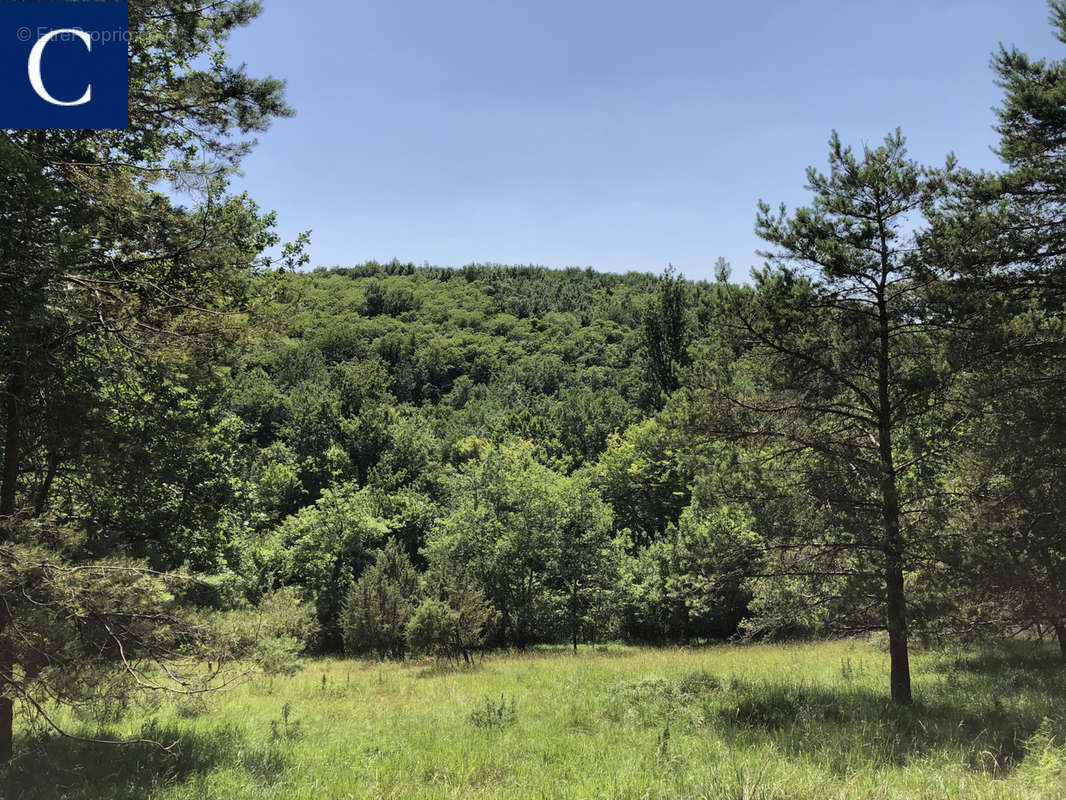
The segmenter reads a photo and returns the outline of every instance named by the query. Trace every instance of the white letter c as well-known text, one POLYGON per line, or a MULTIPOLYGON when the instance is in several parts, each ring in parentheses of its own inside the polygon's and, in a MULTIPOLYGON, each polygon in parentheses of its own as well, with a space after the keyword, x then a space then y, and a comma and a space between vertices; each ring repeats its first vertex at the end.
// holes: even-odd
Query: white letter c
POLYGON ((59 106, 75 106, 88 103, 91 98, 91 82, 87 87, 83 95, 77 101, 67 102, 58 100, 51 96, 43 84, 41 73, 41 59, 44 48, 51 39, 58 35, 65 34, 72 34, 78 37, 91 53, 91 37, 83 31, 74 29, 58 29, 49 32, 37 41, 30 52, 28 63, 28 71, 30 83, 37 95, 47 102, 59 106))

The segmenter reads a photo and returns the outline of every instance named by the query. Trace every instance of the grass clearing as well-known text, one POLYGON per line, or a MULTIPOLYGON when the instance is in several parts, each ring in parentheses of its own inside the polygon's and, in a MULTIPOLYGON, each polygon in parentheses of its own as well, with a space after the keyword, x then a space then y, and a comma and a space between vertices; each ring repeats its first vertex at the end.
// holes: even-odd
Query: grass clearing
POLYGON ((748 800, 834 798, 1016 798, 1020 800, 1066 799, 1066 671, 1052 650, 1032 643, 1005 643, 993 649, 919 651, 914 658, 916 705, 898 709, 887 698, 887 654, 867 642, 841 641, 814 644, 723 646, 696 649, 588 648, 575 656, 560 648, 488 656, 470 669, 319 658, 292 678, 264 678, 228 693, 143 706, 103 729, 84 722, 81 734, 140 734, 177 744, 170 754, 148 745, 106 746, 49 738, 0 773, 0 796, 5 798, 254 799, 369 798, 695 798, 748 800))

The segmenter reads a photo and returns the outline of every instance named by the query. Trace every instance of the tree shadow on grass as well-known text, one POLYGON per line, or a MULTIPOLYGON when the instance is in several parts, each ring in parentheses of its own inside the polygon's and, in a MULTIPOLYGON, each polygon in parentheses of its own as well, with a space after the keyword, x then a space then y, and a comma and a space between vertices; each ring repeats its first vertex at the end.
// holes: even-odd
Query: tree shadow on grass
POLYGON ((1060 743, 1066 733, 1066 668, 1040 651, 1020 654, 994 649, 931 660, 919 677, 917 698, 913 706, 897 706, 887 697, 887 679, 884 693, 843 675, 836 685, 733 679, 723 682, 697 673, 672 681, 662 679, 619 687, 614 696, 623 713, 614 710, 614 719, 635 715, 644 725, 686 726, 694 734, 702 726, 712 726, 738 749, 769 744, 779 752, 811 761, 839 774, 906 764, 927 755, 989 774, 1005 775, 1026 759, 1027 743, 1038 731, 1060 743))
POLYGON ((978 648, 955 654, 944 654, 938 661, 937 670, 954 681, 967 684, 976 689, 997 690, 1007 692, 1031 689, 1066 694, 1066 667, 1057 647, 1053 648, 1046 642, 1007 640, 996 645, 978 648))
POLYGON ((1026 753, 1026 741, 1039 729, 1046 714, 1031 705, 998 703, 970 702, 956 694, 946 697, 921 697, 911 706, 897 706, 882 694, 866 690, 834 690, 805 686, 779 685, 755 685, 737 688, 725 703, 719 702, 715 722, 731 737, 748 743, 765 738, 790 755, 811 758, 842 774, 866 768, 899 766, 937 751, 949 751, 949 760, 982 772, 1004 774, 1020 764, 1026 753))
POLYGON ((484 664, 479 661, 467 663, 448 660, 446 661, 438 661, 420 668, 415 673, 415 678, 432 678, 463 674, 474 674, 484 671, 484 664))
MULTIPOLYGON (((0 768, 0 796, 8 800, 27 800, 34 798, 75 797, 90 800, 146 800, 157 795, 160 787, 182 783, 220 767, 239 766, 257 781, 271 784, 287 766, 288 754, 277 746, 249 747, 239 729, 229 724, 201 732, 149 724, 141 732, 141 737, 152 741, 117 745, 91 742, 55 736, 47 736, 23 742, 21 750, 7 767, 0 768)), ((101 730, 98 737, 107 738, 110 734, 101 730)))

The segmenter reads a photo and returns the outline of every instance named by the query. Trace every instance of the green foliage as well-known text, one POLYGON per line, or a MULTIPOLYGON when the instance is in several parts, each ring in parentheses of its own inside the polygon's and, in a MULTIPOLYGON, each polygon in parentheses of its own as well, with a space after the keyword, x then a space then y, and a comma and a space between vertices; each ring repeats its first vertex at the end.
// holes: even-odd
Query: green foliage
POLYGON ((419 592, 418 577, 407 555, 395 539, 390 539, 382 550, 377 552, 374 563, 366 569, 347 594, 341 617, 341 626, 346 651, 352 653, 374 653, 380 658, 403 658, 406 648, 407 626, 416 607, 419 592))
POLYGON ((791 213, 761 204, 755 229, 772 247, 769 265, 757 274, 755 295, 731 291, 731 322, 745 342, 745 351, 738 359, 728 338, 715 348, 695 384, 703 389, 694 424, 711 436, 746 443, 746 458, 776 472, 771 497, 792 494, 820 523, 801 530, 762 530, 770 552, 758 575, 769 578, 799 578, 807 591, 792 593, 801 614, 813 605, 829 605, 841 625, 887 627, 893 654, 891 693, 901 704, 910 702, 904 572, 936 551, 935 514, 945 462, 946 433, 966 415, 951 393, 955 377, 947 358, 952 324, 937 313, 936 292, 949 276, 941 264, 926 258, 917 238, 943 200, 955 165, 950 157, 944 170, 925 169, 907 157, 904 138, 897 130, 879 147, 857 154, 834 133, 830 140, 829 173, 807 170, 812 203, 791 213), (850 621, 843 617, 842 588, 856 614, 850 621))
POLYGON ((564 611, 563 625, 576 652, 578 641, 614 634, 614 593, 618 577, 618 564, 623 548, 611 535, 612 516, 609 509, 600 499, 588 481, 580 477, 572 477, 559 483, 550 499, 556 504, 558 518, 546 564, 549 580, 560 597, 564 611))
MULTIPOLYGON (((1049 627, 1056 631, 1066 659, 1066 625, 1061 518, 1066 498, 1063 479, 1064 427, 1060 401, 1066 384, 1062 355, 1066 354, 1066 329, 1063 325, 1063 215, 1066 211, 1066 180, 1060 146, 1066 127, 1066 61, 1035 59, 1016 49, 1001 46, 992 61, 1005 97, 998 111, 999 149, 1006 168, 995 174, 962 174, 956 185, 951 204, 940 216, 929 246, 956 271, 955 291, 945 297, 944 306, 967 321, 969 334, 955 345, 961 353, 977 353, 981 363, 966 372, 961 393, 973 413, 954 454, 952 490, 963 499, 949 523, 956 545, 944 569, 929 572, 930 604, 937 617, 930 627, 971 636, 994 630, 1049 627)), ((1055 37, 1066 43, 1066 6, 1058 0, 1049 3, 1055 37)))
POLYGON ((658 291, 648 302, 643 315, 643 339, 647 354, 649 370, 660 393, 667 396, 680 387, 680 372, 692 362, 689 350, 693 338, 692 293, 691 286, 670 266, 664 273, 659 282, 658 291))
POLYGON ((461 657, 469 664, 471 660, 470 653, 481 646, 490 630, 496 623, 497 616, 472 576, 466 571, 437 567, 423 576, 423 592, 425 598, 416 610, 407 628, 407 642, 412 651, 451 656, 457 660, 461 657))
MULTIPOLYGON (((225 513, 243 504, 235 443, 241 426, 216 404, 212 385, 241 324, 225 312, 251 307, 251 277, 271 267, 262 252, 278 242, 273 223, 247 196, 230 194, 227 181, 251 146, 246 137, 267 128, 272 118, 289 114, 279 80, 254 78, 228 63, 224 44, 233 30, 250 22, 260 10, 253 0, 232 0, 204 5, 177 0, 161 11, 158 3, 136 0, 129 4, 129 126, 117 131, 11 130, 0 132, 1 205, 6 211, 0 223, 0 390, 4 396, 0 519, 58 520, 83 534, 84 547, 51 549, 42 539, 15 569, 2 577, 0 623, 0 762, 11 757, 11 711, 14 700, 41 716, 40 691, 54 701, 76 703, 110 689, 85 677, 116 657, 126 665, 124 690, 141 684, 127 659, 190 657, 211 643, 167 595, 166 579, 125 558, 146 558, 163 570, 187 564, 215 572, 227 566, 229 544, 241 520, 225 513), (24 653, 22 642, 34 642, 39 632, 41 646, 24 653), (23 602, 40 591, 42 605, 23 602)), ((0 531, 0 546, 17 548, 25 542, 12 526, 0 531)), ((283 258, 294 267, 301 259, 299 244, 283 248, 283 258)))
POLYGON ((468 719, 471 725, 478 728, 489 729, 496 729, 508 727, 515 724, 517 720, 517 711, 514 697, 508 704, 505 696, 501 695, 499 701, 487 696, 483 700, 482 704, 471 712, 468 719))
POLYGON ((248 440, 263 448, 280 439, 295 455, 307 503, 328 483, 328 468, 315 457, 334 443, 349 455, 340 479, 393 487, 424 472, 425 443, 416 441, 432 430, 440 440, 427 450, 431 462, 438 462, 440 447, 474 434, 487 440, 530 435, 546 459, 567 470, 597 457, 610 433, 638 420, 645 391, 637 307, 654 290, 656 280, 648 275, 613 276, 581 271, 477 267, 464 270, 464 280, 452 280, 457 271, 399 266, 385 273, 379 265, 283 276, 278 297, 295 299, 257 318, 259 337, 233 375, 235 409, 248 426, 248 440), (364 313, 366 295, 411 295, 406 311, 364 313), (538 306, 539 310, 516 315, 514 306, 538 306), (407 422, 394 429, 398 411, 403 411, 407 422))
POLYGON ((302 484, 295 454, 284 442, 276 442, 258 452, 256 460, 252 466, 252 479, 255 486, 255 494, 258 508, 267 521, 275 523, 298 511, 306 494, 306 490, 302 484))
POLYGON ((89 708, 98 720, 125 709, 132 695, 143 688, 186 695, 215 689, 237 679, 235 660, 254 657, 258 631, 235 620, 198 612, 182 601, 188 586, 198 581, 192 576, 157 572, 136 561, 71 559, 79 541, 63 538, 64 532, 47 526, 5 523, 0 554, 0 593, 6 598, 2 645, 12 665, 6 690, 20 705, 28 723, 43 729, 63 730, 58 707, 89 708))
POLYGON ((245 607, 213 614, 211 618, 214 624, 226 637, 234 651, 244 653, 267 674, 292 674, 303 666, 300 656, 316 648, 320 643, 321 630, 313 604, 301 600, 295 588, 287 587, 263 594, 257 607, 245 607))
POLYGON ((300 650, 307 650, 313 648, 320 634, 320 627, 312 604, 301 601, 296 590, 290 586, 270 592, 262 597, 256 610, 261 628, 278 636, 291 637, 298 645, 300 650))
POLYGON ((678 525, 670 527, 662 538, 625 560, 620 587, 623 631, 628 638, 654 642, 728 638, 736 634, 748 610, 750 595, 747 577, 757 570, 759 539, 752 529, 752 519, 740 509, 706 508, 697 501, 683 512, 678 525))
POLYGON ((406 627, 406 639, 409 650, 416 654, 442 655, 451 653, 451 643, 458 620, 458 613, 447 604, 434 598, 427 598, 416 608, 406 627))
MULTIPOLYGON (((828 173, 808 170, 811 204, 791 212, 760 204, 755 228, 772 250, 750 285, 729 284, 730 266, 719 258, 713 284, 687 281, 670 267, 661 276, 474 264, 452 270, 394 262, 300 273, 272 271, 273 217, 227 186, 254 134, 287 111, 279 83, 227 66, 225 38, 259 11, 253 0, 159 4, 131 2, 130 128, 122 131, 2 131, 0 208, 19 210, 0 221, 0 555, 0 761, 8 758, 7 716, 16 700, 32 720, 60 727, 59 706, 75 705, 74 719, 120 720, 136 687, 198 692, 227 681, 221 666, 240 658, 271 675, 293 675, 309 651, 339 649, 397 659, 408 650, 467 660, 482 646, 596 642, 611 637, 667 642, 888 629, 892 697, 910 703, 908 637, 969 639, 999 631, 1054 633, 1066 658, 1066 491, 1064 269, 1066 65, 1001 48, 992 62, 1005 92, 998 125, 1005 168, 999 175, 928 169, 909 160, 899 131, 858 154, 831 135, 828 173)), ((832 693, 808 686, 656 676, 608 693, 611 716, 624 721, 619 696, 657 733, 655 769, 670 771, 685 758, 680 738, 710 721, 737 736, 789 730, 773 747, 791 747, 827 722, 889 718, 870 736, 895 758, 925 751, 916 715, 859 695, 868 671, 840 660, 852 707, 839 713, 832 693)), ((997 769, 1025 755, 1034 784, 1049 792, 1062 775, 1058 729, 1026 719, 986 750, 997 769)), ((516 714, 501 698, 470 716, 475 727, 510 726, 516 714)), ((591 730, 593 711, 574 700, 567 712, 573 728, 591 730)), ((285 267, 303 265, 304 234, 280 251, 285 267)), ((1066 2, 1053 0, 1052 22, 1066 43, 1066 2)), ((272 739, 291 740, 288 703, 272 739)))
POLYGON ((577 638, 605 621, 593 615, 612 579, 615 553, 611 540, 610 513, 595 491, 581 478, 564 476, 536 462, 529 444, 513 444, 490 449, 480 460, 466 463, 454 481, 452 509, 441 521, 425 549, 430 564, 447 570, 466 569, 480 582, 490 603, 502 615, 498 635, 518 645, 561 637, 577 638))
POLYGON ((1045 717, 1040 726, 1024 743, 1026 756, 1025 771, 1039 792, 1058 792, 1066 782, 1066 747, 1061 736, 1056 736, 1055 727, 1051 719, 1045 717))
POLYGON ((264 674, 272 676, 278 675, 287 676, 293 675, 300 671, 304 665, 299 656, 302 646, 296 638, 288 636, 276 636, 262 639, 259 643, 255 653, 255 660, 264 674))
POLYGON ((271 720, 270 724, 271 730, 271 739, 275 741, 280 740, 290 742, 302 738, 303 730, 300 721, 292 719, 292 705, 288 701, 283 704, 279 718, 271 720))
POLYGON ((686 637, 693 635, 699 638, 725 638, 735 634, 747 610, 749 595, 744 579, 755 571, 759 562, 761 540, 752 529, 752 519, 741 510, 726 507, 706 508, 697 502, 685 509, 681 517, 675 535, 666 541, 664 550, 668 561, 665 595, 668 602, 684 610, 682 615, 687 625, 686 637))
POLYGON ((341 639, 338 618, 350 585, 370 559, 369 554, 385 540, 389 530, 387 523, 373 515, 369 499, 349 484, 335 489, 326 489, 315 504, 286 519, 257 549, 255 557, 259 563, 260 586, 280 585, 298 587, 303 597, 315 604, 326 646, 336 646, 341 639))
POLYGON ((672 441, 663 423, 654 416, 627 428, 622 434, 611 434, 607 439, 606 449, 591 470, 592 482, 613 510, 617 529, 628 529, 636 545, 645 545, 660 537, 669 524, 676 523, 683 508, 687 505, 692 475, 681 461, 678 445, 672 441))

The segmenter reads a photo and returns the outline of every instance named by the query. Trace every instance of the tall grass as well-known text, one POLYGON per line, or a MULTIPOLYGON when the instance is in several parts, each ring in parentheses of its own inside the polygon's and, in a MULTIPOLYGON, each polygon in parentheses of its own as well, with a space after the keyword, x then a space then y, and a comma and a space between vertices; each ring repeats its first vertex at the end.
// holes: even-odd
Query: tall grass
MULTIPOLYGON (((597 648, 574 654, 551 648, 489 657, 468 669, 322 659, 292 678, 266 679, 208 699, 206 703, 168 702, 135 711, 107 729, 112 733, 139 734, 175 745, 166 753, 151 745, 97 746, 51 738, 36 743, 0 775, 0 796, 7 798, 286 798, 711 798, 715 800, 811 798, 1005 798, 1059 800, 1066 798, 1066 671, 1050 649, 1033 643, 1005 643, 992 649, 923 651, 914 657, 916 704, 899 709, 886 700, 888 664, 881 649, 856 641, 803 645, 760 645, 681 649, 597 648)), ((83 733, 98 732, 86 722, 83 733)))

